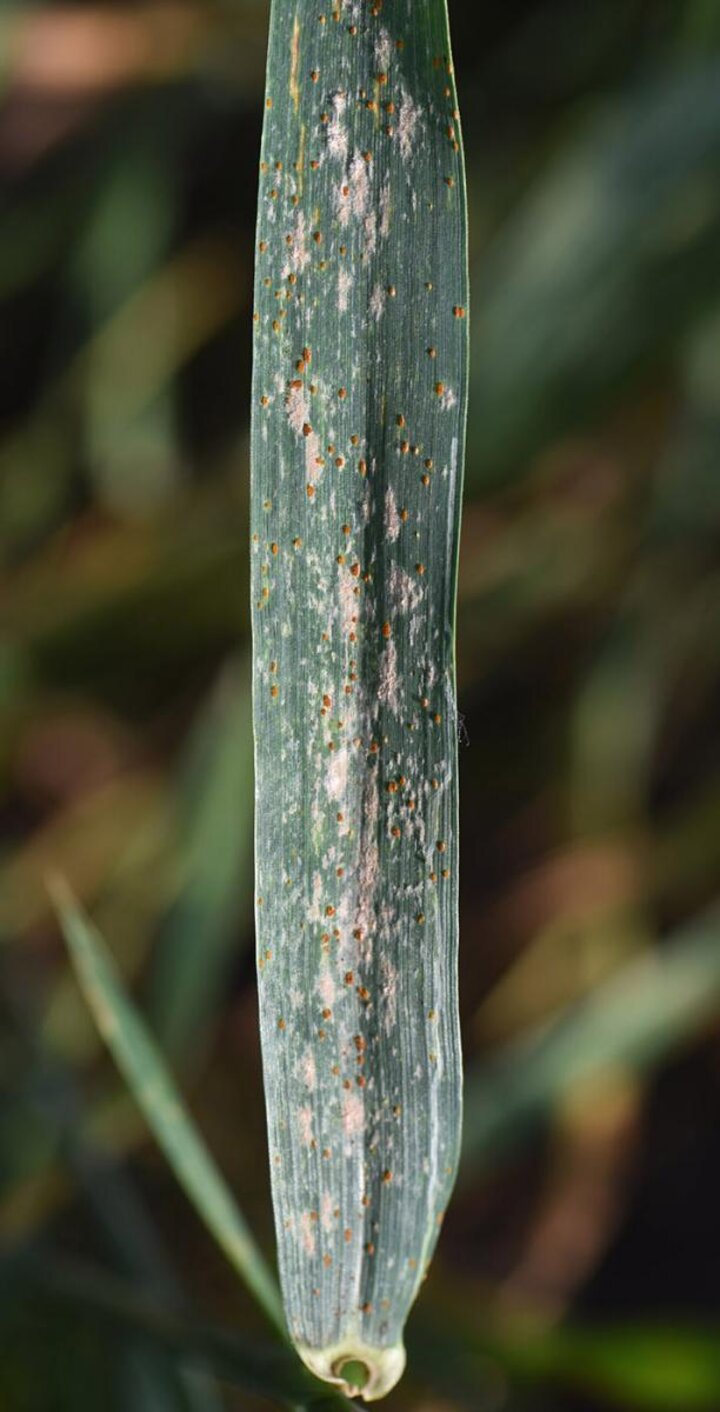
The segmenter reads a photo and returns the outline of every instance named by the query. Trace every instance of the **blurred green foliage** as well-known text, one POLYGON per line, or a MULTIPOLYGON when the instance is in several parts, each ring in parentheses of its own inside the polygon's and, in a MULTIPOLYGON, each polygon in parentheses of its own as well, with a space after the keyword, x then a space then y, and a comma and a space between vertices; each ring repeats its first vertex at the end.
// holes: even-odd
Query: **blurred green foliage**
MULTIPOLYGON (((470 746, 463 750, 462 995, 469 1076, 464 1177, 411 1329, 410 1374, 387 1404, 399 1412, 597 1412, 607 1408, 714 1412, 720 1404, 716 1273, 720 1166, 720 747, 720 264, 720 7, 708 0, 484 0, 476 6, 451 5, 470 174, 474 350, 459 620, 460 701, 470 746)), ((10 1412, 202 1412, 292 1404, 307 1393, 182 1199, 105 1057, 67 967, 44 880, 59 869, 97 921, 174 1069, 261 1246, 273 1250, 251 952, 252 753, 246 648, 247 429, 254 214, 267 7, 263 0, 6 5, 0 17, 0 943, 0 1404, 10 1412)))

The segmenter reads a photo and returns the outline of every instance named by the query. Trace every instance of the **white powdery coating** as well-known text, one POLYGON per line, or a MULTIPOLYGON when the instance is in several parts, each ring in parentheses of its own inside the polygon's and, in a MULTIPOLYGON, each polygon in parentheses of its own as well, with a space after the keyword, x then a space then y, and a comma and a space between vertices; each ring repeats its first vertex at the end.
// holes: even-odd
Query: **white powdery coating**
POLYGON ((385 511, 384 524, 386 537, 391 542, 396 541, 399 537, 401 526, 401 522, 397 507, 395 495, 392 488, 387 489, 385 499, 385 511))
POLYGON ((336 992, 335 984, 331 974, 326 970, 319 979, 317 989, 323 1004, 330 1009, 335 1002, 336 992))
POLYGON ((380 234, 383 239, 387 239, 390 233, 391 205, 391 190, 389 177, 386 177, 380 195, 380 234))
POLYGON ((301 1140, 305 1146, 311 1146, 314 1140, 313 1127, 313 1110, 309 1107, 304 1107, 298 1110, 297 1117, 301 1140))
POLYGON ((386 296, 385 292, 380 284, 376 284, 370 299, 369 305, 370 313, 378 323, 385 309, 386 296))
POLYGON ((398 999, 397 994, 399 975, 398 971, 386 956, 382 956, 381 965, 381 993, 384 1006, 384 1025, 386 1034, 390 1034, 396 1024, 398 999))
POLYGON ((444 410, 450 410, 456 405, 457 401, 456 395, 452 389, 446 388, 440 397, 440 403, 444 410))
POLYGON ((306 393, 303 387, 290 387, 286 393, 285 402, 285 408, 288 422, 292 430, 299 436, 303 436, 303 427, 308 423, 309 409, 306 393))
POLYGON ((408 162, 413 154, 413 147, 419 123, 423 112, 407 91, 403 90, 400 103, 397 127, 397 135, 403 160, 408 162))
POLYGON ((303 1081, 308 1091, 313 1092, 316 1086, 316 1064, 314 1054, 312 1050, 308 1048, 300 1062, 300 1069, 303 1081))
POLYGON ((321 1222, 323 1230, 328 1233, 333 1229, 334 1207, 333 1200, 329 1192, 324 1192, 321 1201, 321 1222))
POLYGON ((364 1132, 365 1121, 364 1104, 361 1097, 354 1093, 349 1093, 344 1097, 342 1105, 342 1115, 343 1131, 346 1137, 352 1137, 364 1132))
POLYGON ((375 212, 372 211, 365 216, 364 225, 365 242, 363 250, 362 259, 364 264, 368 264, 376 249, 377 243, 377 218, 375 212))
POLYGON ((287 391, 285 397, 285 407, 288 423, 297 436, 303 439, 305 451, 305 470, 308 481, 313 484, 318 475, 319 437, 312 429, 307 435, 303 429, 310 426, 308 419, 310 412, 307 396, 304 387, 291 387, 287 391))
POLYGON ((380 71, 386 73, 390 65, 392 50, 392 40, 387 30, 383 28, 380 33, 375 45, 375 58, 380 71))
POLYGON ((377 782, 374 780, 372 790, 366 800, 365 822, 357 873, 357 891, 355 925, 365 932, 371 929, 374 922, 375 900, 380 874, 380 855, 374 832, 379 814, 379 796, 377 782))
POLYGON ((346 312, 348 307, 348 298, 352 283, 352 276, 349 270, 342 268, 338 272, 338 311, 342 313, 346 312))
POLYGON ((350 751, 345 747, 333 754, 331 762, 328 768, 325 782, 327 794, 332 800, 339 801, 343 799, 346 793, 347 789, 350 760, 350 751))
POLYGON ((400 683, 398 674, 397 651, 394 641, 390 638, 380 659, 379 668, 378 698, 381 703, 386 706, 396 715, 400 712, 400 683))
POLYGON ((282 270, 282 276, 285 280, 291 273, 300 274, 307 268, 311 258, 307 248, 308 230, 306 216, 301 210, 296 216, 295 229, 290 235, 290 242, 288 248, 288 258, 282 270))
POLYGON ((311 1216, 309 1212, 305 1212, 301 1214, 300 1222, 301 1234, 305 1253, 310 1257, 314 1256, 316 1247, 315 1236, 311 1216))
POLYGON ((322 921, 321 901, 322 902, 323 881, 320 872, 315 872, 313 879, 313 889, 312 898, 308 910, 308 922, 315 923, 322 921))
POLYGON ((356 154, 351 161, 348 177, 353 214, 360 220, 365 216, 369 199, 370 189, 367 164, 361 155, 356 154))
POLYGON ((344 120, 347 103, 347 95, 343 92, 337 92, 332 99, 332 115, 327 128, 327 148, 329 155, 345 164, 348 156, 348 135, 344 120))
POLYGON ((355 593, 356 582, 347 566, 341 566, 339 588, 339 607, 341 628, 344 634, 351 632, 358 614, 358 599, 355 593))
POLYGON ((405 614, 415 611, 423 600, 423 589, 407 572, 401 565, 393 564, 390 573, 390 590, 397 613, 405 614))
POLYGON ((345 178, 336 193, 336 204, 340 226, 347 227, 352 215, 361 220, 366 216, 370 192, 370 186, 366 162, 361 155, 356 154, 351 161, 345 178))

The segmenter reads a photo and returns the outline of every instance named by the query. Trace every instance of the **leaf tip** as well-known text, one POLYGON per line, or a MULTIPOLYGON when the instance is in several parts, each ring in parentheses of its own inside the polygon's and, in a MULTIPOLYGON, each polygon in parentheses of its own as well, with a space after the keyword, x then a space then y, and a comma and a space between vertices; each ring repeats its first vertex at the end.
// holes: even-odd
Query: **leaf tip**
POLYGON ((315 1376, 338 1387, 347 1396, 353 1398, 359 1396, 368 1402, 380 1400, 388 1394, 400 1380, 406 1366, 406 1354, 402 1343, 386 1348, 379 1348, 367 1345, 359 1339, 348 1338, 339 1344, 320 1349, 297 1344, 297 1351, 305 1364, 315 1376))

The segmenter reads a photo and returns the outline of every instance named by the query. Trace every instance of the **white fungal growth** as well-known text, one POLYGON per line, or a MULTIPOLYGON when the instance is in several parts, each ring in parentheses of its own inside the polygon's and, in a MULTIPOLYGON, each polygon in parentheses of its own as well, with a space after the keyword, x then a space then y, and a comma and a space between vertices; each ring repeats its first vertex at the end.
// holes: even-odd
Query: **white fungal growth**
POLYGON ((331 1232, 333 1228, 334 1212, 334 1205, 333 1200, 329 1192, 324 1192, 322 1196, 320 1217, 323 1230, 327 1233, 331 1232))
POLYGON ((393 564, 390 573, 390 590, 396 610, 401 614, 405 614, 415 611, 423 600, 423 590, 418 582, 412 578, 400 564, 393 564))
POLYGON ((309 406, 307 396, 303 386, 297 387, 291 386, 286 393, 285 402, 285 408, 288 421, 291 428, 298 436, 302 436, 304 426, 308 424, 309 412, 309 406))
POLYGON ((342 1114, 343 1132, 347 1138, 351 1138, 363 1132, 365 1124, 365 1113, 363 1100, 358 1094, 351 1092, 344 1096, 342 1106, 342 1114))
POLYGON ((369 303, 370 313, 378 323, 384 311, 386 299, 386 292, 378 282, 374 287, 369 303))
POLYGON ((324 971, 318 982, 318 992, 321 1000, 325 1007, 331 1008, 335 1002, 336 992, 335 983, 332 976, 329 971, 324 971))
POLYGON ((326 788, 329 798, 336 801, 342 800, 347 791, 350 754, 348 748, 343 748, 333 753, 328 769, 326 779, 326 788))
POLYGON ((377 218, 375 212, 371 211, 365 216, 364 223, 364 230, 365 240, 362 259, 364 264, 368 264, 375 252, 377 244, 377 218))
POLYGON ((312 897, 308 912, 308 921, 312 923, 319 922, 322 918, 321 906, 323 887, 323 881, 320 872, 315 872, 313 879, 313 886, 312 897))
POLYGON ((419 123, 422 116, 422 110, 407 91, 403 90, 400 102, 397 125, 397 135, 403 160, 409 162, 413 154, 413 148, 419 123))
POLYGON ((395 1027, 397 1019, 398 990, 399 974, 397 969, 391 962, 387 956, 383 956, 380 963, 381 979, 381 993, 384 1010, 384 1023, 385 1031, 389 1035, 395 1027))
POLYGON ((379 225, 380 235, 383 239, 387 239, 390 233, 391 209, 392 209, 391 192, 389 178, 386 177, 380 193, 380 221, 379 225))
POLYGON ((401 526, 401 521, 397 506, 395 494, 393 488, 389 487, 386 492, 385 501, 385 508, 384 523, 385 535, 390 542, 396 541, 399 537, 401 526))
POLYGON ((370 192, 370 187, 367 164, 361 155, 356 154, 351 161, 348 176, 348 181, 350 188, 350 196, 353 214, 359 219, 363 218, 367 209, 370 192))
POLYGON ((313 1126, 313 1110, 308 1105, 298 1110, 297 1117, 302 1144, 309 1147, 314 1141, 313 1126))
POLYGON ((315 1057, 312 1049, 308 1048, 302 1058, 300 1068, 303 1081, 309 1093, 315 1090, 317 1077, 315 1057))
POLYGON ((357 879, 357 899, 355 923, 364 933, 370 928, 374 919, 375 899, 380 873, 380 857, 377 843, 373 836, 364 838, 361 850, 357 879))
POLYGON ((341 267, 338 272, 338 312, 343 313, 347 312, 349 292, 352 286, 352 276, 349 270, 341 267))
POLYGON ((289 234, 288 257, 282 271, 282 277, 286 280, 291 273, 298 274, 303 272, 310 262, 310 254, 307 247, 308 231, 306 216, 302 210, 297 212, 294 230, 289 234))
POLYGON ((457 398, 455 392, 450 388, 446 388, 441 395, 439 400, 443 410, 450 410, 457 404, 457 398))
POLYGON ((347 95, 343 92, 337 92, 332 99, 332 112, 327 129, 327 149, 330 156, 345 164, 348 156, 348 135, 345 123, 345 115, 347 103, 347 95))
POLYGON ((354 154, 345 177, 336 192, 336 206, 340 225, 345 228, 353 216, 361 221, 366 215, 370 194, 370 185, 367 164, 361 154, 354 154))
POLYGON ((311 1216, 309 1212, 303 1212, 300 1219, 300 1225, 303 1247, 306 1254, 310 1257, 314 1257, 316 1246, 315 1235, 311 1216))
POLYGON ((389 639, 381 656, 379 666, 378 699, 396 715, 400 713, 400 682, 398 672, 397 650, 394 641, 389 639))
POLYGON ((340 622, 343 633, 347 634, 351 631, 358 612, 358 600, 355 595, 356 581, 347 566, 342 566, 340 571, 339 586, 339 604, 340 622))
POLYGON ((390 63, 392 52, 392 40, 387 30, 382 28, 375 45, 375 59, 380 72, 387 73, 390 63))

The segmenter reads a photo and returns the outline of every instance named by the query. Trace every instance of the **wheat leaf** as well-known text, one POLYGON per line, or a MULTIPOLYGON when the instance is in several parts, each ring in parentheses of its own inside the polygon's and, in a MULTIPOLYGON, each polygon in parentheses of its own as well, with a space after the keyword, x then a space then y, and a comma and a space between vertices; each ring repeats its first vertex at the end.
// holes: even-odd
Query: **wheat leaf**
POLYGON ((457 731, 454 672, 454 612, 466 396, 468 303, 464 174, 445 0, 334 1, 328 5, 273 0, 258 217, 252 448, 252 589, 256 763, 256 908, 261 1023, 274 1202, 283 1292, 291 1335, 312 1370, 371 1400, 388 1392, 404 1367, 403 1326, 431 1256, 456 1170, 460 1133, 461 1081, 457 997, 457 731))

